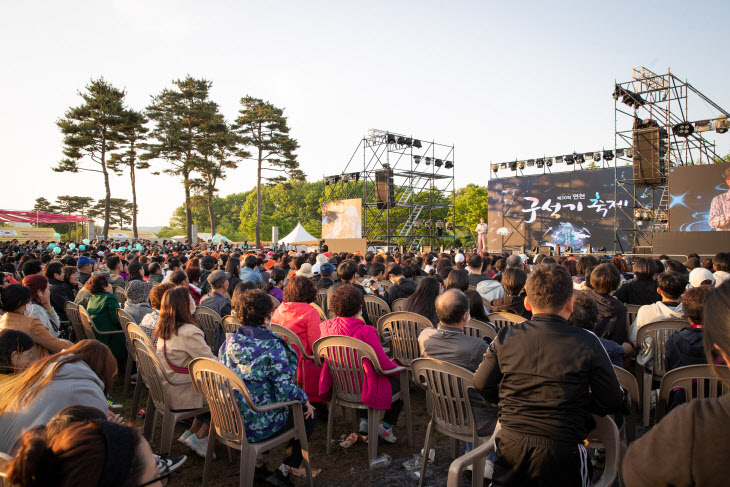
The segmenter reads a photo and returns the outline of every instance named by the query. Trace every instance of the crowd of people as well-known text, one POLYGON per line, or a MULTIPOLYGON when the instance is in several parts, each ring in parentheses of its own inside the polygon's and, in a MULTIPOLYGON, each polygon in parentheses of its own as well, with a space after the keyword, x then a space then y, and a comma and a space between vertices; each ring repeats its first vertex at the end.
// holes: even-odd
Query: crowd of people
MULTIPOLYGON (((64 309, 69 300, 83 307, 99 331, 120 331, 118 292, 125 294, 123 308, 148 336, 165 371, 175 384, 189 381, 188 363, 200 356, 218 361, 240 376, 257 406, 293 400, 302 403, 306 435, 313 434, 332 394, 333 379, 326 365, 321 369, 269 330, 272 322, 294 331, 309 356, 315 340, 336 334, 356 338, 373 347, 384 376, 366 363, 362 402, 382 413, 377 436, 390 443, 398 441, 394 432, 405 404, 392 398, 400 389, 399 375, 387 373, 398 366, 387 354, 365 304, 365 295, 377 296, 389 305, 404 298, 402 309, 425 317, 433 324, 419 335, 420 355, 452 363, 473 372, 475 389, 470 395, 478 436, 491 437, 498 419, 497 451, 488 460, 484 475, 495 485, 588 485, 590 462, 583 443, 594 424, 591 414, 615 416, 620 427, 626 400, 613 368, 647 363, 647 344, 637 342, 638 330, 649 323, 670 318, 686 321, 686 327, 666 341, 666 370, 696 364, 723 365, 730 355, 730 279, 730 252, 705 259, 693 254, 684 262, 662 257, 549 256, 524 254, 371 252, 365 254, 248 250, 218 247, 93 241, 79 249, 65 245, 61 253, 49 251, 42 242, 11 242, 0 246, 0 451, 12 456, 5 474, 12 486, 59 485, 164 485, 179 460, 154 455, 144 438, 110 410, 112 385, 128 354, 123 334, 99 335, 95 341, 75 336, 64 309), (517 314, 523 322, 499 329, 491 342, 464 335, 464 327, 472 318, 488 324, 492 312, 517 314), (195 317, 199 306, 236 318, 241 325, 234 334, 217 328, 211 345, 195 317), (329 320, 316 303, 319 289, 327 292, 329 320), (634 321, 627 327, 627 305, 642 305, 634 321)), ((730 399, 723 397, 681 405, 630 447, 621 469, 626 485, 713 485, 718 483, 730 399), (672 458, 659 470, 655 461, 672 458)), ((262 441, 294 425, 293 408, 253 412, 240 396, 238 402, 249 442, 262 441)), ((276 486, 291 486, 291 472, 305 459, 298 441, 292 440, 281 463, 271 470, 258 457, 255 477, 276 486)), ((207 454, 210 415, 200 414, 178 440, 202 457, 207 454)), ((206 403, 190 382, 189 387, 170 386, 171 410, 201 409, 206 403)), ((368 414, 362 410, 358 434, 369 435, 368 414)))

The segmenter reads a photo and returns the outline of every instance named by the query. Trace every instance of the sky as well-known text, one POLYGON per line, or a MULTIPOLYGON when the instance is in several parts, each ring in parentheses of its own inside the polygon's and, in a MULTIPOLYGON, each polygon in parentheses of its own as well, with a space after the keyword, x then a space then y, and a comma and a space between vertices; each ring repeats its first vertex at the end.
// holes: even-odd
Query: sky
MULTIPOLYGON (((1 165, 6 182, 0 194, 0 209, 29 210, 41 195, 51 201, 59 195, 105 196, 100 173, 54 173, 51 169, 62 157, 62 136, 55 123, 69 107, 80 105, 78 91, 99 76, 127 92, 127 105, 140 111, 148 105, 152 96, 188 74, 213 81, 211 96, 230 122, 237 116, 242 96, 251 95, 285 108, 292 136, 299 141, 298 159, 310 182, 342 171, 368 128, 382 129, 454 146, 456 187, 472 183, 486 185, 491 176, 490 163, 614 147, 614 82, 630 81, 632 67, 644 66, 658 74, 670 72, 688 81, 725 110, 730 109, 728 52, 724 42, 730 2, 559 2, 428 1, 296 2, 112 0, 68 1, 3 2, 0 7, 0 119, 1 165)), ((138 178, 139 225, 166 226, 172 213, 185 199, 179 179, 142 172, 138 178)), ((220 196, 250 190, 256 184, 254 163, 244 161, 218 185, 220 196)), ((132 199, 128 176, 111 177, 111 197, 132 199)), ((689 120, 713 117, 718 114, 701 104, 689 107, 689 120)), ((722 155, 730 151, 730 133, 719 135, 710 133, 722 155)), ((153 161, 153 170, 165 169, 163 161, 153 161)))

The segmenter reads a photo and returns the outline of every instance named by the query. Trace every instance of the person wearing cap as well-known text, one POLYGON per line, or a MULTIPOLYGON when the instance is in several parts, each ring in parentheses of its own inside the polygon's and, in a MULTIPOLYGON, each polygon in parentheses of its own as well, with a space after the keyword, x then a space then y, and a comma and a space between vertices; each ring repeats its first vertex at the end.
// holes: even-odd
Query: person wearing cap
MULTIPOLYGON (((212 292, 201 299, 200 305, 211 309, 223 317, 231 315, 231 304, 226 295, 229 284, 230 274, 224 271, 216 270, 211 273, 207 279, 210 288, 212 292)), ((218 351, 225 340, 225 333, 220 324, 215 329, 214 344, 214 349, 218 351)))
POLYGON ((90 277, 93 271, 93 267, 94 261, 86 256, 81 256, 77 262, 77 266, 79 273, 79 285, 83 286, 90 277))
POLYGON ((301 267, 296 271, 295 275, 305 277, 311 279, 314 277, 312 270, 312 265, 309 263, 305 263, 301 265, 301 267))
POLYGON ((456 254, 454 258, 454 262, 460 266, 457 268, 462 268, 463 265, 466 259, 464 255, 465 254, 459 253, 457 254, 456 254))
POLYGON ((709 284, 713 286, 715 285, 715 278, 712 273, 708 270, 702 267, 698 267, 689 272, 689 283, 692 288, 697 288, 704 284, 709 284))
POLYGON ((332 276, 335 269, 333 265, 327 262, 320 265, 320 277, 316 283, 318 289, 329 289, 334 283, 332 276))

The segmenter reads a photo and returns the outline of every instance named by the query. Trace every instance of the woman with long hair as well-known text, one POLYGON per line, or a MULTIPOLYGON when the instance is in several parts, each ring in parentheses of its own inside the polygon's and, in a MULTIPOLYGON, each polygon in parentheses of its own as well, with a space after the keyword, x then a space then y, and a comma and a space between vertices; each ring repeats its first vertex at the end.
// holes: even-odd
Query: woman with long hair
POLYGON ((34 343, 31 337, 25 333, 17 330, 8 329, 0 331, 0 383, 10 378, 15 374, 27 368, 31 362, 34 343))
MULTIPOLYGON (((173 382, 181 382, 189 380, 188 364, 194 359, 200 357, 216 359, 205 340, 205 336, 193 315, 194 303, 187 288, 178 286, 168 290, 163 295, 156 329, 154 335, 157 339, 157 348, 156 353, 165 371, 173 382)), ((171 401, 170 409, 197 409, 205 406, 205 400, 194 388, 192 382, 188 387, 174 386, 168 383, 165 386, 167 394, 171 401)), ((190 429, 178 439, 201 456, 205 456, 207 447, 209 427, 209 416, 197 416, 190 429)))
POLYGON ((33 359, 41 358, 51 353, 57 353, 73 344, 69 341, 58 338, 50 333, 39 318, 30 316, 32 309, 31 299, 33 295, 31 290, 27 287, 19 284, 15 284, 2 289, 0 296, 2 303, 2 309, 5 313, 0 319, 0 329, 13 329, 21 331, 29 335, 33 340, 35 344, 32 354, 33 359))
POLYGON ((468 290, 464 293, 469 301, 470 313, 471 318, 485 323, 489 324, 489 320, 488 315, 490 310, 486 309, 482 296, 476 291, 471 289, 466 289, 468 290))
POLYGON ((428 276, 419 283, 415 292, 407 298, 403 306, 403 310, 415 313, 427 318, 432 322, 433 326, 437 326, 439 322, 435 307, 435 301, 441 291, 441 287, 437 279, 428 276))
POLYGON ((458 269, 454 269, 449 272, 447 279, 445 281, 446 289, 458 289, 464 292, 468 289, 469 285, 468 272, 464 270, 458 269))
POLYGON ((240 258, 234 257, 229 257, 225 263, 225 272, 229 273, 231 276, 229 279, 229 289, 231 293, 235 290, 237 284, 241 282, 241 280, 239 276, 241 272, 241 263, 240 258))
POLYGON ((77 404, 95 407, 106 414, 109 407, 106 396, 110 390, 117 370, 116 360, 107 346, 96 340, 83 340, 60 353, 39 360, 32 364, 24 371, 0 384, 0 451, 10 452, 23 430, 43 425, 60 410, 67 406, 77 404))

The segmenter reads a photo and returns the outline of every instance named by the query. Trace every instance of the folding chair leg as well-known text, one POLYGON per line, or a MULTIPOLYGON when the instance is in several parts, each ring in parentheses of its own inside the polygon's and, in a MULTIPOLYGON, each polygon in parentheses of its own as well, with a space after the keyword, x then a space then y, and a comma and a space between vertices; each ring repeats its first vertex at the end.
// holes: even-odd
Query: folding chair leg
POLYGON ((141 374, 138 374, 138 378, 137 382, 135 386, 132 404, 131 412, 132 418, 131 418, 133 425, 136 425, 136 421, 139 410, 139 406, 141 398, 142 390, 144 386, 141 378, 141 374))
POLYGON ((152 442, 154 437, 155 421, 156 409, 152 400, 151 396, 148 396, 145 419, 144 424, 144 435, 148 442, 152 442))
POLYGON ((170 453, 175 424, 175 419, 174 414, 168 410, 163 413, 163 419, 161 439, 160 447, 162 455, 166 455, 170 453))
MULTIPOLYGON (((130 383, 131 383, 131 374, 133 366, 133 360, 131 354, 128 353, 126 361, 125 373, 124 384, 124 389, 123 393, 125 397, 128 395, 130 383)), ((138 376, 139 379, 139 373, 138 376)))
MULTIPOLYGON (((208 442, 208 446, 204 463, 202 487, 206 487, 207 486, 210 469, 213 455, 212 454, 217 437, 215 430, 215 428, 211 426, 209 432, 208 442)), ((244 456, 242 452, 241 459, 241 472, 240 474, 242 479, 243 473, 243 468, 244 456)))
POLYGON ((651 400, 652 378, 652 373, 646 373, 645 368, 642 372, 643 379, 642 384, 642 417, 644 427, 649 427, 650 417, 650 404, 651 400))
POLYGON ((331 455, 332 451, 332 446, 331 442, 333 433, 334 421, 335 405, 335 401, 333 397, 329 404, 329 410, 327 430, 326 455, 331 455))
POLYGON ((425 439, 423 453, 424 451, 420 473, 418 487, 422 487, 424 481, 426 468, 428 461, 428 453, 430 450, 432 440, 433 426, 433 418, 428 424, 425 439))
POLYGON ((407 371, 400 373, 400 390, 401 398, 404 404, 404 408, 407 428, 407 443, 409 447, 413 447, 413 434, 412 415, 410 397, 410 385, 408 373, 407 371))
POLYGON ((241 464, 242 467, 240 479, 240 487, 254 486, 254 482, 256 462, 256 450, 253 448, 247 448, 244 454, 244 450, 242 448, 241 457, 242 457, 241 464))
POLYGON ((369 461, 373 461, 377 457, 378 433, 379 427, 380 411, 372 408, 368 408, 368 439, 369 461))
POLYGON ((458 456, 458 440, 455 438, 451 437, 449 438, 450 444, 450 458, 453 462, 458 456))

